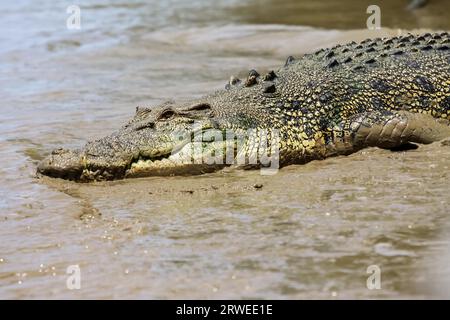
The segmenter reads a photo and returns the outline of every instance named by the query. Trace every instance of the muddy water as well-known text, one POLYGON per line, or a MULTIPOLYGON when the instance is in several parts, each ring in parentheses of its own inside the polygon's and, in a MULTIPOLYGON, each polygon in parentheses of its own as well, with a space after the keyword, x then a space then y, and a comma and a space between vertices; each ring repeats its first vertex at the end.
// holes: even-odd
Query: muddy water
MULTIPOLYGON (((194 97, 223 86, 230 74, 239 74, 250 68, 265 70, 279 67, 287 55, 297 55, 337 43, 404 32, 396 27, 449 29, 447 18, 437 14, 430 19, 434 6, 414 12, 420 19, 387 20, 391 28, 375 32, 348 29, 358 28, 359 18, 343 14, 345 7, 354 8, 354 1, 344 2, 341 14, 344 22, 335 26, 305 21, 294 1, 286 1, 271 21, 261 5, 246 1, 203 1, 125 2, 96 0, 82 3, 82 30, 72 31, 65 29, 66 3, 56 5, 51 1, 15 1, 14 5, 1 3, 0 90, 0 156, 0 298, 367 298, 413 298, 450 297, 449 241, 450 237, 449 190, 450 143, 437 143, 406 152, 367 149, 353 155, 284 168, 273 176, 261 176, 258 171, 228 171, 194 177, 147 178, 105 183, 79 184, 57 180, 35 178, 36 163, 57 146, 78 147, 89 139, 103 136, 125 122, 133 114, 135 106, 152 106, 170 98, 194 97), (68 290, 66 268, 78 264, 81 269, 81 290, 68 290), (381 290, 368 290, 366 269, 375 264, 381 269, 381 290), (296 20, 291 13, 294 9, 299 11, 296 20)), ((313 7, 316 21, 325 21, 328 14, 313 7)), ((267 1, 267 8, 275 7, 267 1)))

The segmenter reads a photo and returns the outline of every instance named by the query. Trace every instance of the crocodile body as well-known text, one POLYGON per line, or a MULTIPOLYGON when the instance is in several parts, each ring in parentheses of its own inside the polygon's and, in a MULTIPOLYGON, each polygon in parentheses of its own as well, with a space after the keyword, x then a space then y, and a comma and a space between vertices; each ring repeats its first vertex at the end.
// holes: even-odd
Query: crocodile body
MULTIPOLYGON (((261 134, 274 136, 276 132, 277 159, 280 166, 296 164, 337 155, 346 155, 366 147, 396 148, 409 143, 429 143, 450 136, 450 37, 448 32, 377 39, 368 39, 359 43, 354 42, 325 49, 297 58, 289 57, 284 66, 277 71, 262 75, 252 70, 246 79, 240 80, 232 77, 225 89, 198 99, 181 103, 169 102, 154 108, 138 108, 135 117, 118 131, 102 139, 88 143, 83 149, 73 151, 59 149, 39 164, 38 172, 50 176, 78 180, 107 180, 128 177, 153 175, 192 174, 217 170, 228 164, 187 163, 183 151, 197 144, 192 143, 192 124, 197 123, 196 132, 210 129, 223 133, 229 129, 239 133, 249 129, 255 129, 244 141, 242 149, 234 150, 234 156, 251 153, 262 139, 261 134)), ((204 139, 200 143, 202 150, 214 151, 218 155, 225 145, 221 142, 204 139)), ((250 167, 259 167, 260 162, 250 167)))

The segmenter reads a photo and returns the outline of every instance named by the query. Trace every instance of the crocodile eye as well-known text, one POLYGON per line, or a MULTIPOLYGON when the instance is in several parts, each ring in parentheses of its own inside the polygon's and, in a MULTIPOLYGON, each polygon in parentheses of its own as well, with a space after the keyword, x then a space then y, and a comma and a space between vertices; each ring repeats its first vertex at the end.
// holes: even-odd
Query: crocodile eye
POLYGON ((159 120, 167 120, 171 118, 175 115, 175 112, 173 110, 169 109, 168 109, 164 111, 163 111, 159 117, 159 120))

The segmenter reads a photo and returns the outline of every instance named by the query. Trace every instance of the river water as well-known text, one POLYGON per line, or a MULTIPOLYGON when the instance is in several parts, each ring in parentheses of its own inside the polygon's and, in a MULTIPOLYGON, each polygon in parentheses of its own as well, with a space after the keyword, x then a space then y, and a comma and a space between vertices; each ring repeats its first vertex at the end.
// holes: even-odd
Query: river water
POLYGON ((390 1, 381 6, 383 30, 365 31, 367 1, 314 2, 298 1, 171 0, 167 1, 78 1, 81 11, 81 30, 68 30, 66 25, 68 1, 18 1, 0 3, 0 157, 0 298, 126 298, 237 298, 322 298, 326 299, 415 298, 450 297, 450 246, 449 187, 450 147, 448 143, 437 143, 406 152, 367 149, 352 155, 283 168, 274 176, 261 176, 258 171, 222 172, 193 177, 146 178, 103 183, 82 184, 35 177, 37 162, 57 147, 80 147, 88 140, 106 135, 127 121, 133 114, 136 106, 153 106, 169 99, 196 97, 224 86, 230 75, 243 75, 252 67, 262 71, 280 67, 288 55, 298 55, 342 42, 415 31, 450 29, 447 2, 435 0, 421 10, 405 11, 405 1, 390 1), (69 291, 67 267, 78 264, 81 275, 81 289, 69 291), (366 284, 369 266, 377 266, 381 272, 381 289, 369 290, 366 284))

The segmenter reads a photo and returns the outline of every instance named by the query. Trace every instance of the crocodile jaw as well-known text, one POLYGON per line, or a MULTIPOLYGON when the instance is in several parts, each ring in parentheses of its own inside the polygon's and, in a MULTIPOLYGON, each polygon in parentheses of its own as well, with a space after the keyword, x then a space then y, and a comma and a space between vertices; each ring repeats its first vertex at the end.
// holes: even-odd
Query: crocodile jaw
POLYGON ((80 151, 72 151, 63 149, 59 149, 52 152, 53 153, 38 164, 37 171, 38 173, 44 175, 57 178, 61 178, 71 180, 78 180, 83 172, 85 166, 83 162, 83 157, 80 151))
MULTIPOLYGON (((184 141, 177 146, 151 153, 147 151, 139 150, 133 154, 123 154, 113 158, 90 155, 83 150, 68 150, 60 149, 56 150, 39 164, 37 170, 38 174, 75 181, 84 182, 152 176, 163 176, 188 174, 193 175, 216 171, 226 166, 225 152, 228 145, 226 141, 217 142, 191 141, 184 141)), ((234 156, 234 149, 230 147, 232 154, 234 156)))
POLYGON ((125 174, 124 178, 130 178, 152 176, 190 175, 194 175, 201 174, 218 170, 226 166, 226 161, 225 156, 227 142, 214 143, 194 142, 188 142, 177 151, 166 156, 156 159, 141 159, 132 162, 125 174))
POLYGON ((116 159, 112 161, 99 157, 98 159, 88 157, 83 151, 78 150, 72 151, 70 150, 58 149, 38 164, 37 170, 38 174, 46 175, 51 177, 77 181, 106 180, 110 180, 122 178, 124 176, 128 161, 124 159, 116 159))

